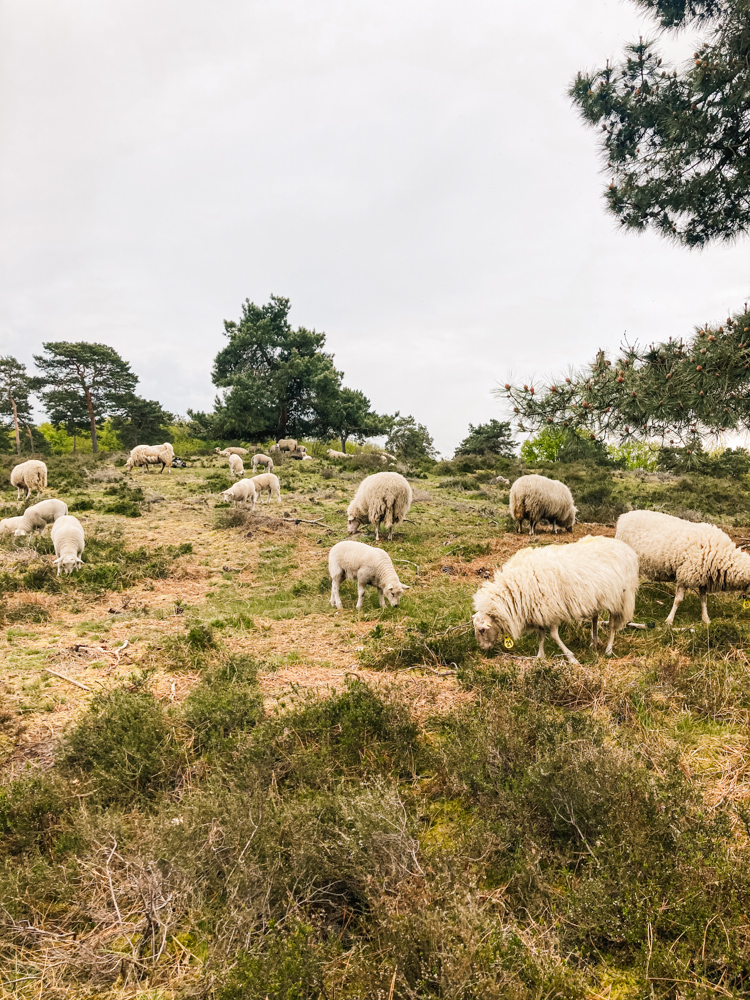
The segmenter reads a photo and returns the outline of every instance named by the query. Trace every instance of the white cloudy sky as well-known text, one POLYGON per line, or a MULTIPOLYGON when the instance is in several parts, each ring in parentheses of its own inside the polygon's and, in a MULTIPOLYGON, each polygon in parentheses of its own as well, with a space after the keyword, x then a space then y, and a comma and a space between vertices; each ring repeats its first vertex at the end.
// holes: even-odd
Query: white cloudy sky
POLYGON ((669 246, 654 236, 622 233, 604 212, 595 136, 578 121, 565 92, 577 69, 598 66, 645 30, 634 4, 612 0, 537 0, 534 4, 465 0, 0 0, 0 350, 29 362, 44 339, 101 340, 122 352, 142 379, 139 391, 179 413, 212 404, 211 363, 224 341, 222 320, 238 318, 244 298, 264 303, 272 293, 291 298, 293 323, 323 330, 349 385, 364 390, 379 411, 414 413, 448 453, 474 424, 502 414, 490 391, 512 373, 526 377, 584 362, 600 346, 616 348, 623 335, 636 339, 686 334, 698 322, 725 318, 750 292, 747 243, 695 253, 669 246))

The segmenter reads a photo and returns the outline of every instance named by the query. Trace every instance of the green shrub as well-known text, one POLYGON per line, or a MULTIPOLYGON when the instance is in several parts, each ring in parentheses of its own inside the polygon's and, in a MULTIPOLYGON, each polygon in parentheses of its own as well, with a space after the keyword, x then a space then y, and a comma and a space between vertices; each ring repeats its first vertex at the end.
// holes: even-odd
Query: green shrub
POLYGON ((371 669, 384 670, 396 670, 420 664, 461 667, 477 657, 478 653, 471 624, 463 622, 436 632, 434 622, 421 621, 407 626, 402 636, 396 637, 391 631, 377 628, 370 634, 360 654, 360 661, 371 669))
POLYGON ((16 857, 33 851, 50 856, 63 838, 63 832, 70 827, 71 789, 55 775, 43 774, 34 774, 17 780, 0 790, 0 857, 16 857))
POLYGON ((85 777, 98 803, 124 805, 152 799, 159 793, 173 784, 178 766, 178 751, 169 721, 160 703, 147 691, 123 687, 94 697, 87 711, 66 739, 62 761, 68 771, 74 771, 85 777))

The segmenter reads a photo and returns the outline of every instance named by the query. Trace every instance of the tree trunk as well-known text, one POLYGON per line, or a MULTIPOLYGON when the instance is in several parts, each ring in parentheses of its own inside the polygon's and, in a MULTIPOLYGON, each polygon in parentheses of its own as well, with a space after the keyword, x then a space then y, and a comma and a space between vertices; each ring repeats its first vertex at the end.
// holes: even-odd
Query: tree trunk
POLYGON ((346 453, 346 444, 349 436, 347 432, 343 431, 341 433, 341 441, 342 449, 341 447, 342 452, 346 453))
POLYGON ((91 432, 92 448, 93 454, 98 454, 98 449, 97 432, 94 412, 90 392, 88 387, 84 387, 86 402, 89 414, 91 432))
POLYGON ((27 424, 26 427, 30 441, 30 445, 32 456, 34 453, 34 448, 32 432, 30 427, 27 424))
POLYGON ((17 411, 17 407, 14 399, 10 392, 8 394, 12 408, 17 454, 20 454, 20 435, 17 411))
POLYGON ((287 437, 286 431, 288 419, 288 412, 286 406, 282 406, 279 416, 277 426, 277 435, 276 440, 278 441, 287 437))
POLYGON ((77 449, 77 428, 74 423, 72 430, 73 430, 73 448, 72 450, 75 455, 77 449))

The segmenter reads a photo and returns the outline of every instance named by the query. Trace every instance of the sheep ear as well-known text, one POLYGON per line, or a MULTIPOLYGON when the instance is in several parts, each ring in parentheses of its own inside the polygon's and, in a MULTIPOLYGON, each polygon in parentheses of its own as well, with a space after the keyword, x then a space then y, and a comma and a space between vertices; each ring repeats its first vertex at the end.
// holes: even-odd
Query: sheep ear
POLYGON ((402 584, 402 586, 404 590, 409 589, 411 589, 411 586, 409 585, 402 584))

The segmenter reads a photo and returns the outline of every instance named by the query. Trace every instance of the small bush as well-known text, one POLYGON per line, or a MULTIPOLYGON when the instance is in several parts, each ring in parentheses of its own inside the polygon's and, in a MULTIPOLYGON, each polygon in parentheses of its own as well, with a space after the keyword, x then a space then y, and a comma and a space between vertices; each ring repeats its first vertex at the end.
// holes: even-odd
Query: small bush
POLYGON ((65 767, 86 777, 97 801, 104 805, 125 805, 154 798, 157 794, 173 784, 178 766, 178 755, 173 732, 161 704, 147 691, 123 687, 94 697, 88 710, 67 738, 62 760, 65 767))
POLYGON ((213 747, 220 747, 229 740, 232 735, 252 729, 261 718, 263 706, 262 697, 257 687, 257 667, 249 657, 236 656, 206 674, 199 686, 192 691, 186 700, 183 710, 184 719, 193 732, 193 747, 200 754, 213 747))
POLYGON ((33 851, 46 855, 52 854, 64 829, 68 826, 71 803, 70 789, 57 776, 44 774, 19 779, 0 791, 0 857, 16 857, 33 851))
POLYGON ((473 630, 470 624, 463 623, 452 626, 436 633, 433 622, 420 622, 407 627, 403 636, 397 639, 389 632, 373 632, 360 655, 363 664, 375 670, 395 670, 420 664, 450 666, 463 666, 478 655, 473 630))

